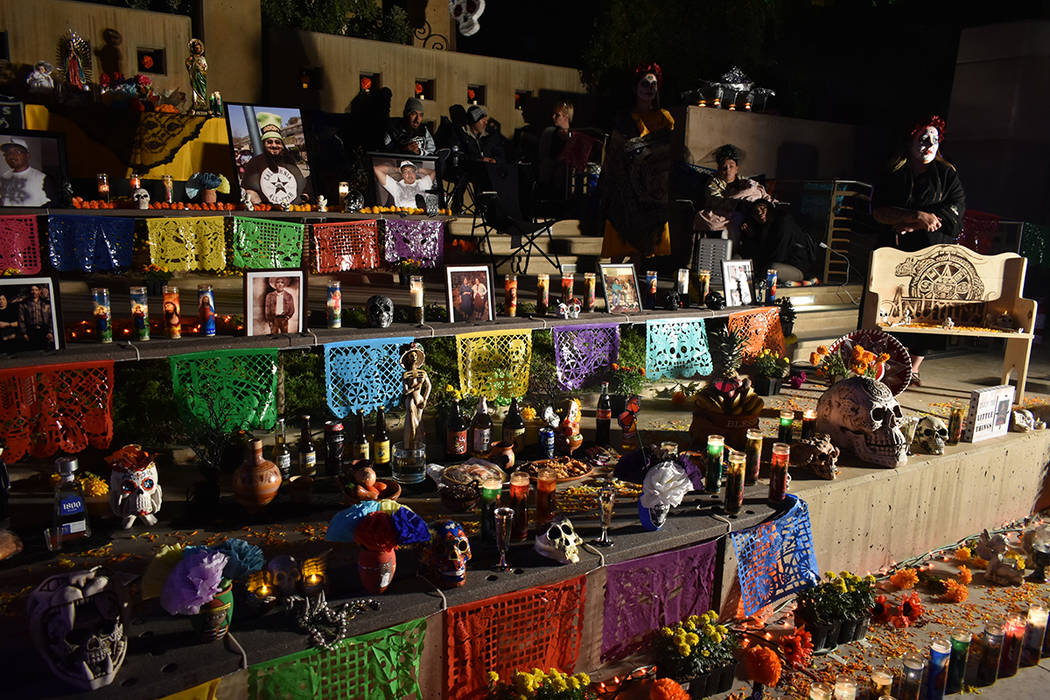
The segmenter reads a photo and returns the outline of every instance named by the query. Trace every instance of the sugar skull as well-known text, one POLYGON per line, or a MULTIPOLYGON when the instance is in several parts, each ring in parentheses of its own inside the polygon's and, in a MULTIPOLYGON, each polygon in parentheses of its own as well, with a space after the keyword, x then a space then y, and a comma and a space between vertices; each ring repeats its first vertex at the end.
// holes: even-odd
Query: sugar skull
POLYGON ((437 585, 447 589, 465 584, 466 565, 472 557, 469 540, 461 524, 451 520, 433 522, 429 527, 432 536, 429 545, 423 552, 422 562, 425 576, 437 585))
POLYGON ((152 526, 157 523, 156 513, 162 508, 162 491, 158 478, 158 473, 152 456, 137 445, 128 445, 106 459, 111 465, 109 500, 112 512, 121 519, 121 527, 129 530, 138 518, 144 525, 152 526))
POLYGON ((915 443, 924 453, 932 455, 943 455, 948 434, 948 430, 945 423, 940 417, 931 415, 924 415, 918 422, 915 435, 915 443))
POLYGON ((369 326, 377 328, 385 328, 390 326, 393 321, 394 309, 394 305, 391 299, 385 296, 376 295, 369 298, 366 303, 366 311, 369 321, 369 326))
POLYGON ((478 21, 485 8, 485 0, 449 0, 449 6, 450 12, 458 27, 459 33, 464 36, 471 36, 479 32, 480 26, 478 21))
POLYGON ((726 308, 726 303, 725 298, 721 292, 715 291, 710 291, 704 300, 707 307, 712 310, 721 310, 726 308))
POLYGON ((894 468, 907 464, 907 441, 901 429, 903 415, 899 404, 887 386, 879 381, 866 377, 853 377, 835 383, 820 397, 817 407, 817 430, 829 434, 832 442, 844 452, 872 465, 894 468))
POLYGON ((538 534, 534 543, 534 550, 543 556, 557 561, 562 564, 573 563, 578 563, 580 559, 578 549, 582 543, 582 539, 576 532, 569 518, 563 515, 558 515, 548 526, 545 532, 538 534))
POLYGON ((98 567, 62 574, 47 578, 32 592, 27 603, 27 614, 31 640, 53 673, 61 680, 82 690, 94 690, 111 684, 120 670, 127 651, 126 617, 127 605, 123 589, 98 567))

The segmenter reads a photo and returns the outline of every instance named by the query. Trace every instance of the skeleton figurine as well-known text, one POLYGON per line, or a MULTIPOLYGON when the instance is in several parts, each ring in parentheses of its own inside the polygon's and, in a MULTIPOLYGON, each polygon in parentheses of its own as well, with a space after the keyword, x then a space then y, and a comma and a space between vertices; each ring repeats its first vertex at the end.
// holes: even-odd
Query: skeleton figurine
POLYGON ((433 583, 443 588, 451 588, 464 585, 467 566, 472 557, 469 541, 461 524, 451 520, 434 522, 429 526, 431 533, 430 545, 424 549, 421 560, 424 576, 433 583))
POLYGON ((644 528, 651 531, 660 529, 664 524, 671 508, 680 505, 684 497, 692 488, 692 484, 684 468, 674 461, 664 461, 650 468, 645 474, 642 494, 639 500, 639 516, 644 528))
POLYGON ((135 202, 138 209, 141 210, 148 210, 150 205, 150 197, 149 192, 142 188, 134 190, 132 197, 135 202))
POLYGON ((127 651, 126 617, 127 605, 123 589, 98 567, 92 569, 60 574, 46 579, 32 592, 27 603, 27 615, 31 640, 53 673, 61 680, 82 690, 96 690, 112 683, 120 669, 127 651))
POLYGON ((872 465, 893 468, 903 466, 907 461, 907 442, 900 428, 903 418, 901 408, 890 390, 882 382, 866 377, 854 377, 834 383, 820 398, 817 407, 817 430, 829 434, 831 440, 840 450, 872 465))
POLYGON ((241 193, 241 201, 246 211, 254 211, 254 203, 248 191, 242 188, 241 193))
POLYGON ((323 195, 319 195, 317 199, 317 206, 319 212, 327 212, 327 198, 323 195))
POLYGON ((158 480, 158 473, 152 456, 138 445, 127 445, 106 459, 111 466, 109 498, 111 509, 121 520, 121 527, 126 530, 131 528, 137 518, 145 525, 152 526, 157 523, 156 513, 162 508, 162 490, 158 480))
POLYGON ((841 451, 832 443, 829 434, 817 432, 813 438, 803 438, 791 446, 790 456, 793 466, 809 468, 819 477, 826 480, 833 480, 837 477, 839 470, 836 462, 841 451))
POLYGON ((386 328, 390 326, 393 321, 394 311, 394 305, 391 298, 379 295, 376 295, 369 298, 366 303, 366 311, 370 326, 376 328, 386 328))
POLYGON ((1035 429, 1035 418, 1031 411, 1026 409, 1018 409, 1013 411, 1012 416, 1012 421, 1010 430, 1014 432, 1029 432, 1035 429))
POLYGON ((920 419, 916 428, 914 443, 922 452, 932 455, 944 455, 945 445, 948 438, 948 427, 940 417, 933 415, 925 415, 920 419))
POLYGON ((945 330, 950 330, 954 329, 955 325, 954 320, 950 317, 946 317, 942 325, 945 330))
POLYGON ((1004 561, 1003 555, 1008 547, 1005 538, 1001 535, 990 536, 987 530, 984 530, 980 536, 975 550, 978 556, 988 562, 986 575, 989 580, 999 585, 1018 585, 1022 582, 1024 571, 1004 561))
POLYGON ((534 544, 534 550, 543 556, 554 560, 562 564, 576 563, 580 561, 578 549, 583 542, 581 537, 577 534, 569 518, 564 515, 557 515, 543 533, 537 535, 534 544))

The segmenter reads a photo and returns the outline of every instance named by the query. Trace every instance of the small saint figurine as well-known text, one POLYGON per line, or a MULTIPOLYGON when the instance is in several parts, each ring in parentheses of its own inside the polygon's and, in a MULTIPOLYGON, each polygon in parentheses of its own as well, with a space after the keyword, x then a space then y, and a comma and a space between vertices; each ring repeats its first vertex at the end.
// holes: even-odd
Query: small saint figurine
POLYGON ((403 404, 405 411, 403 442, 404 449, 410 450, 423 443, 424 437, 421 427, 422 416, 431 392, 431 382, 427 373, 423 368, 425 361, 425 352, 420 344, 413 342, 402 355, 401 364, 405 370, 403 374, 403 404))
POLYGON ((191 111, 195 114, 205 115, 210 114, 207 90, 207 62, 205 58, 205 48, 203 43, 200 39, 192 38, 188 45, 190 53, 186 60, 186 68, 189 75, 189 80, 192 93, 192 102, 191 111))
POLYGON ((558 443, 562 451, 570 455, 582 445, 583 438, 580 432, 580 419, 581 411, 579 399, 571 399, 566 407, 564 416, 557 428, 558 443))
POLYGON ((55 86, 52 74, 54 67, 48 62, 41 60, 36 63, 26 80, 29 91, 35 93, 49 92, 53 91, 55 86))

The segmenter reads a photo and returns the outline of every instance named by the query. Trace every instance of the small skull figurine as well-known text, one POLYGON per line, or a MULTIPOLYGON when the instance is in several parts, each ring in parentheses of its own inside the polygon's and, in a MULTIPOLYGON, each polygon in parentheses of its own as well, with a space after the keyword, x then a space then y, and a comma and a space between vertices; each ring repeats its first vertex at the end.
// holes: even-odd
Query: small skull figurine
POLYGON ((665 295, 665 308, 672 310, 678 310, 682 305, 681 300, 681 296, 676 289, 672 289, 665 295))
POLYGON ((840 451, 831 441, 830 436, 825 433, 816 433, 814 438, 804 438, 791 446, 791 461, 794 466, 811 468, 821 479, 834 480, 837 476, 839 471, 837 461, 840 451))
POLYGON ((389 297, 376 295, 369 298, 366 303, 366 311, 370 326, 377 328, 386 328, 390 326, 393 321, 394 311, 394 305, 392 301, 389 297))
POLYGON ((135 202, 139 210, 148 210, 150 205, 150 197, 149 192, 142 188, 139 188, 133 191, 132 197, 135 202))
POLYGON ((461 524, 451 520, 437 521, 430 525, 431 536, 430 545, 423 551, 422 562, 425 576, 434 583, 443 588, 451 588, 464 585, 467 566, 472 557, 469 540, 461 524))
POLYGON ((462 36, 471 36, 479 31, 480 27, 478 20, 484 11, 485 7, 485 0, 449 0, 449 12, 457 24, 459 32, 462 36))
POLYGON ((948 434, 947 426, 939 416, 924 415, 920 420, 916 428, 915 443, 924 453, 932 455, 943 455, 948 434))
POLYGON ((1013 410, 1010 430, 1014 432, 1029 432, 1035 429, 1035 419, 1033 414, 1030 410, 1024 409, 1013 410))
POLYGON ((278 555, 268 562, 267 567, 275 590, 279 596, 287 596, 295 594, 300 576, 300 568, 294 557, 287 555, 278 555))
POLYGON ((53 673, 62 681, 83 690, 96 690, 113 682, 124 661, 128 643, 126 629, 127 604, 123 589, 98 567, 92 569, 60 574, 46 579, 32 592, 27 603, 27 615, 31 640, 53 673))
POLYGON ((122 529, 130 529, 138 518, 144 525, 153 526, 158 522, 155 514, 161 510, 163 495, 159 482, 157 469, 152 456, 138 445, 128 445, 106 459, 111 466, 109 500, 112 512, 120 518, 122 529))
POLYGON ((536 536, 534 544, 534 550, 543 556, 557 561, 562 564, 573 563, 578 563, 580 559, 578 549, 583 542, 581 537, 577 534, 569 518, 564 515, 558 515, 549 525, 546 531, 536 536))
POLYGON ((317 201, 318 212, 327 212, 327 198, 323 195, 319 195, 317 201))
POLYGON ((564 319, 570 319, 570 309, 569 305, 564 302, 560 302, 557 308, 557 312, 560 317, 564 319))

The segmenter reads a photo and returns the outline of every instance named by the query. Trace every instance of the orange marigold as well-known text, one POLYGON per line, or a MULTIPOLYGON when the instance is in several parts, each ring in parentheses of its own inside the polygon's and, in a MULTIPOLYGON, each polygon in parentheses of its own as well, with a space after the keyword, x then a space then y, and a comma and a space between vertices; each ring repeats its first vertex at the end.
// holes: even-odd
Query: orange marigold
POLYGON ((813 352, 810 356, 810 360, 811 364, 815 365, 819 365, 823 358, 819 353, 813 352))
POLYGON ((988 565, 988 561, 980 557, 973 557, 970 561, 975 569, 986 569, 988 565))
POLYGON ((890 359, 890 355, 887 353, 881 353, 877 358, 877 362, 881 364, 886 362, 890 359))
POLYGON ((972 572, 966 565, 962 565, 959 567, 958 578, 959 582, 963 584, 969 584, 972 582, 973 576, 972 572))
POLYGON ((745 660, 748 676, 752 680, 766 686, 776 686, 780 679, 782 667, 779 657, 773 650, 761 645, 755 645, 745 651, 745 660))
POLYGON ((971 551, 969 547, 958 547, 954 553, 954 557, 956 561, 963 562, 971 561, 970 560, 972 556, 971 551))
POLYGON ((822 355, 829 355, 829 348, 825 345, 818 345, 817 354, 822 355))
POLYGON ((917 573, 914 569, 906 568, 895 572, 890 578, 890 583, 899 589, 912 589, 918 581, 917 573))
POLYGON ((964 584, 948 578, 945 582, 946 590, 941 599, 946 602, 955 603, 961 603, 968 599, 968 587, 964 584))
POLYGON ((689 693, 683 689, 681 685, 669 678, 659 678, 653 684, 650 689, 649 696, 649 700, 689 700, 689 693))

